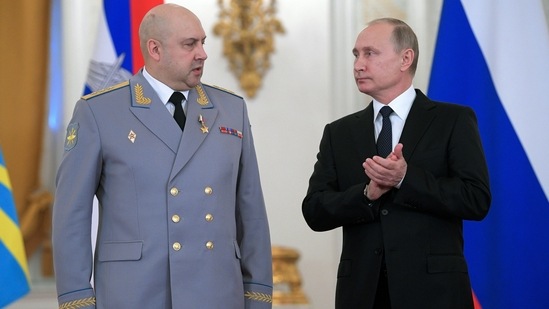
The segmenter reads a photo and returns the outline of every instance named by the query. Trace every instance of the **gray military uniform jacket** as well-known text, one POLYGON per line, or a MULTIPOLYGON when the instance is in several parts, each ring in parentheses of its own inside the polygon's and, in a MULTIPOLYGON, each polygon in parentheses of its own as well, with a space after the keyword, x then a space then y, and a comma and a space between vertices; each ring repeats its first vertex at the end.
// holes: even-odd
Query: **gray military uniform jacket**
POLYGON ((235 308, 271 308, 272 272, 270 236, 251 131, 245 104, 242 98, 219 89, 201 84, 190 91, 187 103, 187 122, 183 133, 142 73, 138 73, 127 82, 84 97, 76 105, 73 117, 67 129, 64 157, 57 176, 57 187, 53 215, 53 251, 59 304, 61 308, 155 308, 235 308), (94 195, 99 201, 98 233, 94 257, 91 242, 92 208, 94 195), (89 283, 93 270, 95 286, 89 283))

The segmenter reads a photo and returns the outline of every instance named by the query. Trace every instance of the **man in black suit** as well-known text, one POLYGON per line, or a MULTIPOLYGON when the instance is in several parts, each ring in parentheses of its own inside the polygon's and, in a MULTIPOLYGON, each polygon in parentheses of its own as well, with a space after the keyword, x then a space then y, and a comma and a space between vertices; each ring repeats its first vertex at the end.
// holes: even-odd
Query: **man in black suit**
POLYGON ((462 220, 481 220, 487 215, 491 200, 487 167, 479 135, 476 117, 471 107, 432 101, 412 85, 418 59, 418 42, 413 30, 402 21, 390 18, 373 20, 358 36, 354 49, 354 75, 359 90, 374 99, 365 109, 332 122, 325 127, 316 163, 302 207, 304 218, 313 230, 322 232, 343 226, 343 245, 337 278, 336 309, 375 308, 436 309, 473 308, 470 279, 463 251, 462 220), (383 149, 383 143, 388 144, 388 150, 383 149), (385 114, 385 110, 385 106, 392 108, 385 114))

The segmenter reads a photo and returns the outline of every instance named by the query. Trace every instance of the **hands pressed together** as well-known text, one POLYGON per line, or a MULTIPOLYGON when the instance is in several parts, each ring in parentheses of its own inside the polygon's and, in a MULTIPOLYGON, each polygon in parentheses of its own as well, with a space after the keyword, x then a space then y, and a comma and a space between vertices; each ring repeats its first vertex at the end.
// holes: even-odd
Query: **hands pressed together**
POLYGON ((403 145, 400 143, 395 146, 393 151, 385 158, 379 156, 375 156, 371 158, 367 158, 362 165, 366 174, 370 179, 370 183, 369 183, 366 197, 370 200, 376 200, 392 188, 400 184, 406 173, 407 169, 407 163, 404 158, 402 153, 403 145))

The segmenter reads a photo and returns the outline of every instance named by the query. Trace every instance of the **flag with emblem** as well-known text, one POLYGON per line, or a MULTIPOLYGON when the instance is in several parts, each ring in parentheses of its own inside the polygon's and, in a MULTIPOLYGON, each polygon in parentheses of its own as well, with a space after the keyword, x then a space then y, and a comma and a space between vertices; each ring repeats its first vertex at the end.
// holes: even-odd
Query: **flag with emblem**
POLYGON ((85 86, 85 93, 93 92, 119 83, 127 80, 143 66, 144 62, 140 51, 138 31, 141 20, 148 10, 155 6, 164 2, 163 0, 104 0, 103 5, 103 10, 100 15, 94 53, 90 61, 85 86))
POLYGON ((547 117, 549 110, 547 95, 547 73, 549 69, 549 33, 542 0, 509 1, 493 0, 444 0, 428 93, 433 99, 467 104, 476 111, 490 174, 492 205, 488 215, 482 222, 464 222, 465 251, 473 288, 478 302, 484 308, 521 308, 536 309, 549 308, 549 245, 549 171, 546 160, 549 154, 544 135, 547 130, 547 117))
POLYGON ((25 295, 30 291, 30 277, 25 250, 14 201, 12 194, 12 189, 8 173, 1 149, 0 147, 0 308, 4 307, 25 295))

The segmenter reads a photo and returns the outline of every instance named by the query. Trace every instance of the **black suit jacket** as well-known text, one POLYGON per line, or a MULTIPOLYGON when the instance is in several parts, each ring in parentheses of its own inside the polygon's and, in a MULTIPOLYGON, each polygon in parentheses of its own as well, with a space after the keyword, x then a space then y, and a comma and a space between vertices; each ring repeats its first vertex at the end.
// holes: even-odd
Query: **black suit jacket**
POLYGON ((375 134, 373 122, 373 104, 369 104, 365 109, 328 124, 325 128, 307 194, 302 205, 303 216, 314 231, 324 231, 343 226, 343 245, 337 278, 336 309, 372 308, 383 255, 386 263, 391 301, 393 309, 429 309, 473 308, 468 270, 463 251, 462 220, 481 220, 487 215, 491 200, 487 168, 478 130, 476 116, 470 107, 432 101, 417 89, 417 94, 405 123, 400 141, 403 145, 403 153, 408 165, 406 175, 400 189, 392 189, 375 202, 376 207, 371 207, 362 192, 369 181, 362 166, 365 159, 376 155, 375 134), (379 213, 373 211, 379 207, 379 213))

